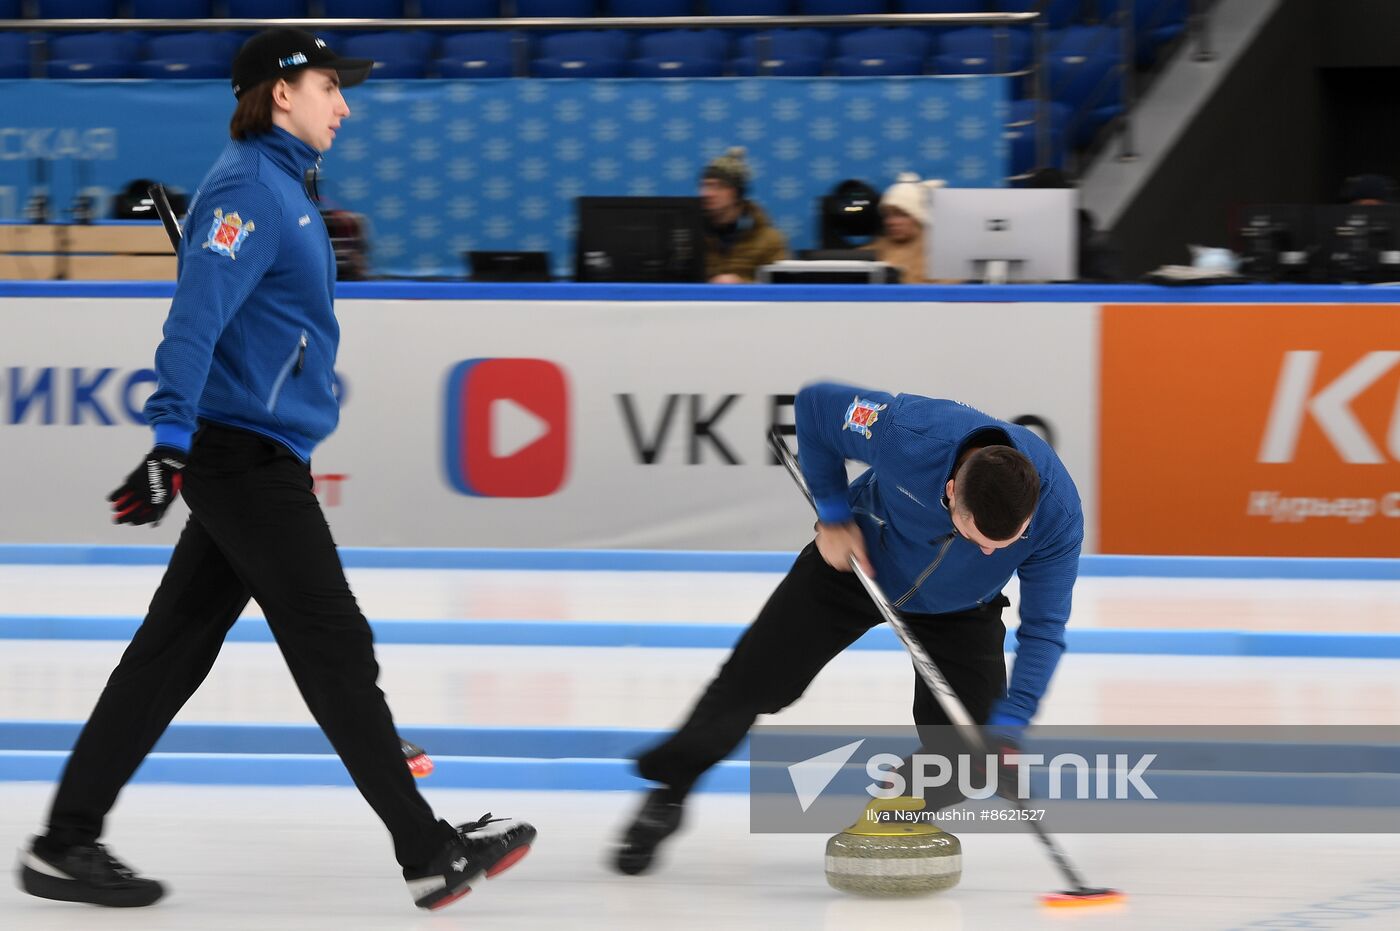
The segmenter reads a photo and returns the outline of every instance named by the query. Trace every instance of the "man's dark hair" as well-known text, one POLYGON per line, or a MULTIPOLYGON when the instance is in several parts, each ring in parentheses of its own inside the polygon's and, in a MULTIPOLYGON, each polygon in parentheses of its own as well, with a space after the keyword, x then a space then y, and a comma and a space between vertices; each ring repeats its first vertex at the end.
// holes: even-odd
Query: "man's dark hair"
POLYGON ((995 445, 976 450, 966 459, 955 476, 954 504, 971 515, 977 530, 991 541, 1005 541, 1015 537, 1023 524, 1034 512, 1040 492, 1040 481, 1034 466, 1024 454, 1009 446, 995 445))
POLYGON ((281 78, 266 80, 245 91, 238 99, 236 108, 230 120, 230 135, 232 139, 242 141, 270 132, 273 128, 273 110, 272 91, 279 79, 294 85, 301 81, 310 69, 302 68, 288 74, 281 78))

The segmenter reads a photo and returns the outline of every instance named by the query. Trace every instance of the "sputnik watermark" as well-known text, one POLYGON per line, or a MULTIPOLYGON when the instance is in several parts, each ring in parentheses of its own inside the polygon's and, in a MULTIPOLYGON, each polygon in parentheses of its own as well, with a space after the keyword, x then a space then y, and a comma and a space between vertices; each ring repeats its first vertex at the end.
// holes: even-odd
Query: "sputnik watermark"
POLYGON ((1049 775, 1048 795, 1049 799, 1101 800, 1138 798, 1155 800, 1158 796, 1143 778, 1157 754, 1144 754, 1131 761, 1129 754, 1095 754, 1093 764, 1084 755, 1063 752, 1047 759, 1043 753, 1014 753, 977 757, 963 753, 954 758, 939 754, 916 753, 911 759, 909 781, 899 771, 904 760, 892 753, 877 753, 866 761, 866 773, 874 781, 865 788, 872 798, 888 799, 907 795, 922 796, 926 791, 947 785, 955 780, 959 791, 969 799, 982 800, 998 795, 1009 796, 1009 787, 1004 791, 1000 781, 1015 769, 1015 798, 1030 799, 1031 768, 1045 766, 1049 775), (1073 778, 1073 795, 1064 795, 1066 771, 1073 778), (973 784, 980 773, 982 785, 973 784))
POLYGON ((1028 742, 1017 748, 1003 747, 998 758, 951 726, 755 726, 748 751, 752 826, 757 833, 828 832, 885 820, 893 834, 923 822, 949 830, 1015 831, 1014 821, 1050 819, 1058 831, 1094 833, 1400 833, 1400 812, 1392 789, 1376 779, 1376 747, 1400 750, 1400 726, 1251 727, 1235 726, 1044 727, 1020 736, 1028 742), (1299 802, 1301 787, 1314 780, 1327 788, 1305 793, 1319 802, 1299 802), (1289 819, 1277 818, 1278 805, 1290 805, 1289 819))
MULTIPOLYGON (((982 800, 998 795, 1009 798, 1011 787, 1000 784, 1014 773, 1016 799, 1031 799, 1031 768, 1045 767, 1048 777, 1047 798, 1085 800, 1158 799, 1157 795, 1144 778, 1158 754, 1144 754, 1132 759, 1129 754, 1095 754, 1092 759, 1077 753, 1062 753, 1049 757, 1036 753, 1009 753, 1001 756, 961 754, 954 757, 941 754, 916 753, 905 771, 903 758, 893 753, 875 753, 865 763, 865 773, 873 781, 864 788, 870 798, 887 799, 910 795, 922 797, 926 792, 955 782, 960 792, 969 799, 982 800)), ((864 741, 858 741, 789 766, 789 774, 803 811, 807 810, 864 741)))

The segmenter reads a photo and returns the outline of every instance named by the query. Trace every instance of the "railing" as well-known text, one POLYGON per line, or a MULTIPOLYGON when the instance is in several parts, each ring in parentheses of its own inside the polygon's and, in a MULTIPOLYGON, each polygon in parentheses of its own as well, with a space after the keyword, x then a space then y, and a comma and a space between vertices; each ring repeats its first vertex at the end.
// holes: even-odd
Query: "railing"
MULTIPOLYGON (((974 26, 997 27, 994 48, 996 71, 1006 73, 1009 56, 1007 27, 1031 25, 1041 16, 1036 12, 944 13, 864 14, 840 16, 691 16, 656 18, 632 17, 543 18, 500 17, 485 19, 452 18, 340 19, 317 18, 261 20, 218 18, 196 20, 126 19, 0 20, 0 31, 26 31, 35 33, 101 31, 251 31, 280 26, 317 30, 350 31, 429 30, 476 31, 597 30, 607 29, 644 30, 697 28, 751 29, 827 27, 974 26)), ((771 70, 764 63, 772 57, 767 37, 760 34, 756 39, 755 53, 761 75, 771 70)), ((522 78, 528 74, 527 53, 523 36, 515 44, 515 73, 522 78)), ((42 42, 33 43, 32 74, 41 76, 46 58, 42 42)), ((1033 70, 1043 63, 1034 59, 1033 70)), ((1027 72, 1018 72, 1011 76, 1022 77, 1027 72)))
MULTIPOLYGON (((1136 150, 1133 131, 1134 109, 1140 89, 1136 65, 1136 33, 1143 24, 1136 21, 1134 0, 1119 0, 1119 8, 1115 16, 1124 34, 1123 65, 1123 113, 1118 123, 1119 145, 1118 160, 1133 161, 1140 155, 1136 150)), ((1193 61, 1204 63, 1213 61, 1215 57, 1211 44, 1210 16, 1215 0, 1191 0, 1182 41, 1189 47, 1194 46, 1191 56, 1193 61)), ((1172 0, 1158 0, 1155 6, 1148 8, 1144 26, 1149 29, 1161 25, 1164 20, 1164 12, 1172 0)))
MULTIPOLYGON (((1032 22, 1040 16, 1034 12, 1013 13, 863 14, 840 16, 691 16, 658 18, 632 17, 443 19, 404 18, 388 19, 228 19, 174 20, 168 19, 0 20, 0 30, 48 31, 153 30, 188 31, 250 31, 279 26, 333 30, 422 30, 497 31, 633 29, 850 27, 855 26, 938 26, 983 25, 1004 27, 1032 22)), ((528 76, 525 44, 522 36, 515 44, 516 77, 528 76)), ((758 35, 755 48, 761 74, 767 71, 761 63, 769 57, 768 36, 758 35)), ((42 50, 36 47, 33 62, 37 75, 43 64, 42 50)), ((1005 39, 998 43, 999 60, 1005 61, 1005 39)))
POLYGON ((1191 16, 1188 21, 1188 32, 1196 49, 1193 55, 1194 60, 1200 62, 1214 61, 1215 56, 1211 42, 1210 23, 1210 8, 1213 4, 1213 0, 1193 0, 1191 16))
MULTIPOLYGON (((196 20, 126 19, 0 20, 0 31, 24 31, 37 33, 128 30, 139 31, 251 31, 278 26, 332 30, 516 31, 522 33, 538 30, 643 30, 696 28, 749 29, 825 27, 997 26, 996 71, 1033 82, 1036 110, 1036 162, 1040 168, 1050 164, 1050 124, 1048 103, 1056 97, 1047 75, 1047 29, 1040 12, 1029 12, 864 14, 841 16, 688 16, 657 18, 635 17, 440 19, 412 18, 380 19, 338 19, 318 18, 258 20, 225 18, 196 20), (1008 72, 1008 27, 1034 25, 1035 35, 1030 72, 1008 72)), ((1122 32, 1123 58, 1115 72, 1110 72, 1071 116, 1063 132, 1071 139, 1092 109, 1112 89, 1115 79, 1122 82, 1124 111, 1115 127, 1120 137, 1120 159, 1136 158, 1130 112, 1134 102, 1136 45, 1133 24, 1133 0, 1121 0, 1116 17, 1122 32)), ((1210 61, 1209 0, 1194 0, 1188 27, 1188 39, 1196 44, 1195 60, 1210 61)), ((757 36, 755 51, 761 75, 771 70, 763 63, 771 57, 766 35, 757 36)), ((515 72, 523 78, 529 71, 523 34, 515 46, 515 72)), ((33 43, 33 74, 42 75, 45 56, 42 40, 33 43)))
POLYGON ((541 18, 498 17, 486 19, 434 19, 412 18, 376 19, 246 19, 214 18, 194 20, 149 19, 34 19, 0 20, 0 31, 89 31, 114 30, 243 31, 285 26, 307 29, 348 30, 484 30, 593 29, 774 28, 877 26, 940 26, 977 25, 1008 26, 1031 23, 1041 16, 1036 12, 1009 13, 944 13, 858 14, 839 16, 717 16, 541 18))

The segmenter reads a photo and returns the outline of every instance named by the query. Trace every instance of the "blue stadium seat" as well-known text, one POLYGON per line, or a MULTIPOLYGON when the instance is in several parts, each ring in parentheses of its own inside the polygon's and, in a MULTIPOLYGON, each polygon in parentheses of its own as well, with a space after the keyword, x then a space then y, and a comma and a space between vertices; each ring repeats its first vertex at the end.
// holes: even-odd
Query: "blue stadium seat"
POLYGON ((739 51, 729 68, 737 75, 771 74, 776 77, 812 77, 825 73, 827 56, 831 49, 831 36, 819 29, 770 29, 763 32, 745 34, 739 37, 739 51), (759 37, 766 37, 768 41, 761 67, 758 55, 759 37))
POLYGON ((17 19, 21 18, 21 0, 0 0, 0 19, 17 19))
POLYGON ((1047 102, 1046 113, 1049 130, 1049 159, 1046 165, 1038 165, 1036 117, 1038 110, 1036 100, 1019 100, 1012 104, 1005 133, 1011 152, 1011 175, 1021 175, 1039 167, 1065 168, 1067 156, 1065 134, 1070 114, 1069 108, 1063 104, 1047 102))
POLYGON ((141 38, 127 33, 86 33, 75 35, 56 36, 50 39, 47 73, 50 78, 77 78, 92 79, 125 78, 133 76, 141 47, 141 38))
POLYGON ((546 78, 613 78, 626 76, 628 63, 623 60, 575 57, 567 59, 536 59, 532 64, 532 74, 537 77, 546 78))
POLYGON ((667 17, 695 15, 696 3, 692 0, 605 0, 607 15, 619 17, 667 17))
POLYGON ((150 36, 145 43, 144 60, 139 63, 138 72, 140 77, 169 79, 207 79, 229 77, 232 60, 240 44, 239 38, 227 33, 196 32, 192 33, 162 33, 150 36))
POLYGON ((229 65, 203 61, 147 60, 137 63, 135 76, 145 78, 169 80, 223 79, 229 77, 229 65))
MULTIPOLYGON (((1175 39, 1184 32, 1191 7, 1191 0, 1134 0, 1132 9, 1137 63, 1140 67, 1148 67, 1154 62, 1161 47, 1175 39)), ((1122 0, 1099 0, 1099 15, 1105 23, 1116 24, 1122 0)))
POLYGON ((867 28, 841 35, 837 40, 835 57, 832 62, 832 70, 839 76, 909 75, 924 73, 924 64, 929 52, 930 37, 923 31, 913 28, 867 28))
POLYGON ((388 19, 401 18, 404 14, 404 0, 323 0, 326 18, 359 18, 388 19))
POLYGON ((65 59, 63 60, 50 60, 46 67, 48 77, 53 79, 90 80, 124 79, 132 77, 136 69, 136 63, 128 61, 65 59))
POLYGON ((0 33, 0 78, 15 79, 30 77, 31 72, 31 63, 30 36, 25 33, 0 33))
POLYGON ((914 28, 867 28, 848 33, 839 37, 836 44, 836 56, 856 57, 903 56, 913 57, 921 63, 929 54, 930 39, 926 33, 914 28))
POLYGON ((346 57, 371 59, 375 61, 372 77, 392 79, 415 79, 426 77, 429 62, 433 59, 436 39, 431 33, 415 31, 392 31, 377 33, 362 33, 346 37, 341 51, 346 57))
POLYGON ((228 14, 231 18, 251 19, 304 18, 308 17, 308 0, 226 0, 228 7, 228 14))
POLYGON ((989 27, 969 27, 945 32, 939 39, 939 53, 934 56, 933 71, 940 74, 977 74, 1018 72, 1028 68, 1032 59, 1032 39, 1025 31, 1012 29, 1000 30, 989 27))
POLYGON ((475 18, 482 19, 499 17, 501 13, 501 0, 419 0, 419 6, 422 17, 435 19, 456 18, 475 18))
POLYGON ((627 33, 621 30, 582 30, 562 32, 548 35, 540 39, 538 58, 567 58, 571 57, 604 58, 624 61, 631 56, 631 40, 627 33))
POLYGON ((1085 15, 1098 0, 1038 0, 992 0, 988 7, 994 12, 1023 12, 1038 10, 1042 12, 1039 22, 1044 23, 1053 29, 1060 29, 1083 20, 1085 15))
POLYGON ((517 33, 502 31, 479 31, 443 36, 440 57, 436 58, 435 67, 442 78, 490 78, 511 77, 514 72, 514 39, 517 33))
POLYGON ((132 0, 131 17, 141 19, 196 19, 212 17, 212 0, 132 0))
POLYGON ((729 56, 729 39, 724 30, 716 29, 679 29, 662 31, 643 35, 637 40, 637 58, 644 58, 711 59, 722 61, 729 56))
POLYGON ((725 67, 724 59, 663 57, 657 58, 645 57, 632 60, 628 66, 628 74, 632 77, 690 78, 717 77, 723 76, 725 67))
POLYGON ((753 34, 742 35, 739 40, 737 57, 731 64, 731 69, 736 75, 747 76, 764 73, 776 76, 817 76, 825 73, 831 38, 827 33, 817 29, 800 28, 796 29, 775 29, 753 34), (761 67, 758 55, 758 43, 761 36, 769 39, 761 67))
POLYGON ((1113 26, 1074 26, 1053 34, 1047 56, 1047 82, 1049 97, 1072 108, 1070 143, 1078 148, 1087 145, 1101 127, 1123 112, 1122 42, 1120 31, 1113 26))
POLYGON ((68 19, 115 18, 118 4, 116 0, 37 0, 37 11, 39 19, 68 19))
MULTIPOLYGON (((898 13, 984 13, 989 11, 990 0, 897 0, 892 4, 893 12, 898 13)), ((915 27, 927 35, 931 47, 935 48, 939 38, 948 27, 942 27, 926 25, 915 27)), ((934 62, 930 62, 930 67, 934 66, 934 62)))
POLYGON ((884 0, 798 0, 798 7, 797 11, 799 15, 843 15, 876 14, 888 12, 888 3, 884 0))
POLYGON ((826 59, 830 49, 830 37, 820 30, 807 28, 785 29, 780 28, 741 36, 738 45, 740 57, 752 57, 756 54, 759 36, 766 36, 768 40, 767 53, 775 57, 814 58, 818 60, 826 59))
POLYGON ((532 64, 532 73, 541 77, 624 77, 627 61, 630 56, 630 40, 619 30, 592 30, 590 31, 564 32, 547 36, 539 41, 539 55, 532 64))
POLYGON ((707 14, 717 16, 741 16, 745 15, 762 16, 785 16, 792 12, 793 0, 706 0, 705 7, 707 14))
POLYGON ((525 18, 547 17, 552 18, 579 17, 590 17, 598 14, 598 3, 594 0, 516 0, 516 15, 525 18))
POLYGON ((724 74, 724 64, 728 56, 728 38, 721 29, 702 30, 670 30, 642 35, 637 41, 637 53, 629 68, 629 74, 638 77, 716 77, 724 74))
POLYGON ((839 56, 832 61, 832 69, 837 76, 867 76, 918 75, 924 73, 924 59, 914 56, 894 54, 854 56, 839 56))
POLYGON ((730 63, 730 69, 737 76, 754 76, 762 73, 766 75, 781 77, 795 77, 820 76, 824 74, 826 67, 824 58, 784 54, 774 54, 763 60, 765 67, 760 71, 759 60, 751 55, 738 57, 730 63))

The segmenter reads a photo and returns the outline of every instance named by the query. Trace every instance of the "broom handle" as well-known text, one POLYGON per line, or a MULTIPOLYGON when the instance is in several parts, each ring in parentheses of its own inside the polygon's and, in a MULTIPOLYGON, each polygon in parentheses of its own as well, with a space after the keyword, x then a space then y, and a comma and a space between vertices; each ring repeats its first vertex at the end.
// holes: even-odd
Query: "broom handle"
POLYGON ((162 184, 156 183, 149 187, 147 193, 152 200, 159 217, 164 226, 173 249, 178 255, 182 232, 181 228, 170 203, 166 192, 162 184))

